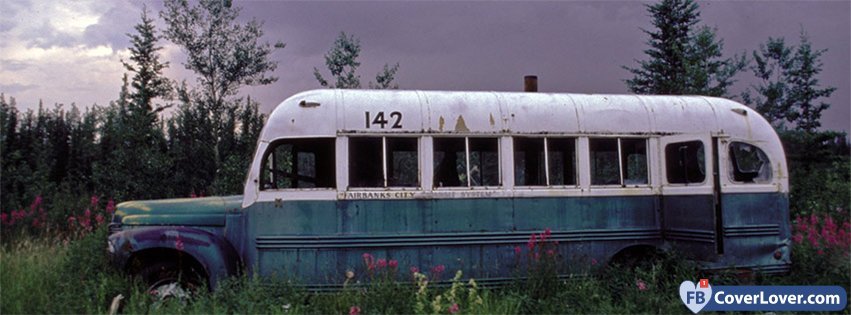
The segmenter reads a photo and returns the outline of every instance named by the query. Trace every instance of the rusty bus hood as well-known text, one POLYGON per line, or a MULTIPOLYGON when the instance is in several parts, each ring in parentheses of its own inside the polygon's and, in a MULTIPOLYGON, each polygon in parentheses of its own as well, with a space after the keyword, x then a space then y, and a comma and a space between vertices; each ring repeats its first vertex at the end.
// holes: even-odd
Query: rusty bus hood
POLYGON ((121 225, 170 225, 193 226, 225 226, 225 216, 227 211, 241 208, 242 196, 228 196, 226 197, 212 197, 133 201, 124 202, 118 205, 112 222, 121 225))

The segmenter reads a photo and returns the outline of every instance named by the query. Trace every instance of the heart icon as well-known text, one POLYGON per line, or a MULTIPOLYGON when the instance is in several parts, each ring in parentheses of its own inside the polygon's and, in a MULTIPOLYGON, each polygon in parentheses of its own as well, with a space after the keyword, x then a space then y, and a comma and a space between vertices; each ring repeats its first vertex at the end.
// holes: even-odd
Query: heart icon
POLYGON ((692 312, 696 314, 706 306, 711 298, 712 290, 711 286, 707 284, 707 288, 700 288, 690 281, 685 281, 680 284, 679 293, 682 301, 692 312))

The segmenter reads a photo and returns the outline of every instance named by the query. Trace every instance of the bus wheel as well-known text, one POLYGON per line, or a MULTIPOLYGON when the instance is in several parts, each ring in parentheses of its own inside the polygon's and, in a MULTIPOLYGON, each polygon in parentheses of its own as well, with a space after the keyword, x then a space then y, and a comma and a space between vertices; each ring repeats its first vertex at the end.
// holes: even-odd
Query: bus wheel
POLYGON ((147 292, 153 296, 158 301, 163 301, 171 299, 176 299, 182 302, 188 301, 203 288, 203 277, 193 268, 180 268, 179 263, 166 261, 164 262, 157 262, 143 268, 139 273, 143 281, 148 287, 147 292))
POLYGON ((610 261, 611 266, 616 267, 634 269, 638 268, 645 269, 651 267, 656 263, 662 260, 663 256, 662 252, 656 248, 651 246, 636 246, 624 249, 614 256, 610 261))

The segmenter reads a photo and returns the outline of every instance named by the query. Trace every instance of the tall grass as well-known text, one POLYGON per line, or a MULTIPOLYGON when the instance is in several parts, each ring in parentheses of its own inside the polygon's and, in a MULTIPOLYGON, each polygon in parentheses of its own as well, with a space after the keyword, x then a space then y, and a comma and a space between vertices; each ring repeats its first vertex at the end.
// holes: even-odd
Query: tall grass
POLYGON ((561 256, 543 234, 529 246, 527 265, 518 270, 518 279, 512 284, 498 288, 484 288, 457 272, 450 286, 436 286, 430 281, 439 269, 412 272, 412 282, 396 282, 394 263, 376 267, 369 283, 355 285, 346 283, 342 291, 330 293, 312 293, 283 281, 272 281, 246 276, 227 279, 215 292, 200 292, 187 302, 177 300, 155 301, 145 290, 144 286, 113 270, 108 264, 105 253, 105 226, 77 238, 58 239, 19 237, 12 242, 4 242, 0 251, 0 314, 69 313, 106 313, 113 298, 120 294, 125 297, 121 312, 131 314, 199 314, 222 313, 305 314, 362 314, 385 313, 448 314, 607 313, 687 313, 678 296, 678 286, 683 281, 709 277, 712 284, 803 285, 841 285, 849 292, 851 228, 848 224, 835 224, 826 217, 796 218, 793 251, 795 263, 791 275, 742 279, 734 273, 706 274, 698 270, 696 265, 673 254, 663 255, 654 263, 634 268, 608 266, 567 278, 558 278, 561 256))

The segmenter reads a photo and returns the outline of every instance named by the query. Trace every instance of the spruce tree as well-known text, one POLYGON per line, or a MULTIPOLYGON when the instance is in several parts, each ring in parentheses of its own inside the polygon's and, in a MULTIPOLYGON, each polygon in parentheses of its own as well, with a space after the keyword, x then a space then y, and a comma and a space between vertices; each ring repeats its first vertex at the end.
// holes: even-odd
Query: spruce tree
POLYGON ((722 58, 723 42, 716 38, 714 29, 699 26, 699 6, 692 0, 665 0, 646 7, 652 18, 653 30, 642 30, 651 37, 647 42, 649 48, 643 51, 650 58, 646 60, 635 60, 640 65, 635 68, 623 67, 634 76, 625 81, 631 92, 641 94, 659 94, 676 95, 691 94, 715 96, 726 96, 728 86, 733 83, 732 77, 745 66, 745 57, 722 58))
POLYGON ((788 124, 793 124, 798 131, 814 132, 820 125, 821 113, 831 105, 816 101, 823 97, 829 97, 836 89, 832 87, 821 88, 817 77, 823 68, 819 57, 828 50, 814 50, 806 34, 802 32, 799 46, 788 46, 783 38, 769 38, 766 43, 760 44, 759 50, 753 52, 754 65, 750 68, 760 82, 742 95, 745 103, 753 107, 778 129, 785 129, 788 124))

